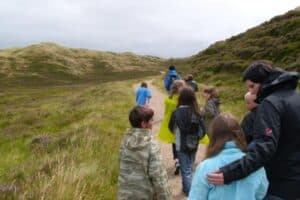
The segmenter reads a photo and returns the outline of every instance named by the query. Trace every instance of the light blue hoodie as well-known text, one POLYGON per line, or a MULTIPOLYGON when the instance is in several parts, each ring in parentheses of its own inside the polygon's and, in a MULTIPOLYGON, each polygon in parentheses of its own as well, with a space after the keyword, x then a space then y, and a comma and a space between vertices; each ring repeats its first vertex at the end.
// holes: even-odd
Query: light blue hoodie
POLYGON ((245 155, 235 144, 233 141, 228 141, 225 145, 224 149, 217 155, 207 159, 200 163, 197 168, 192 182, 191 190, 189 194, 189 200, 252 200, 256 200, 263 199, 266 195, 269 183, 267 179, 265 169, 261 168, 244 178, 226 185, 216 186, 212 184, 207 181, 207 174, 212 172, 217 169, 238 159, 239 159, 245 155))

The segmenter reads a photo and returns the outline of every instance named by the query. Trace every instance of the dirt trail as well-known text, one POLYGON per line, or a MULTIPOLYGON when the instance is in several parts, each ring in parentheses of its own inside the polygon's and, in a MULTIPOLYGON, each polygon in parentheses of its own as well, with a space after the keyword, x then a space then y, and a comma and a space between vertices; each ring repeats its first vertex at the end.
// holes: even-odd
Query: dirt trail
MULTIPOLYGON (((161 149, 161 153, 163 158, 164 165, 167 171, 169 181, 169 185, 171 189, 173 197, 174 200, 185 200, 186 198, 183 193, 182 191, 181 176, 179 175, 175 176, 174 174, 174 170, 175 170, 172 152, 171 144, 169 144, 163 143, 158 141, 160 145, 161 149)), ((164 99, 167 95, 160 91, 154 86, 150 83, 153 81, 147 81, 148 87, 151 91, 152 93, 152 97, 150 101, 150 107, 154 110, 155 114, 154 117, 154 121, 163 119, 164 109, 164 99)), ((195 165, 196 165, 200 162, 203 157, 204 146, 200 145, 197 154, 195 165)), ((156 123, 153 127, 152 131, 155 139, 160 127, 160 123, 156 123)), ((135 84, 137 85, 134 85, 134 89, 138 88, 139 84, 135 84)))

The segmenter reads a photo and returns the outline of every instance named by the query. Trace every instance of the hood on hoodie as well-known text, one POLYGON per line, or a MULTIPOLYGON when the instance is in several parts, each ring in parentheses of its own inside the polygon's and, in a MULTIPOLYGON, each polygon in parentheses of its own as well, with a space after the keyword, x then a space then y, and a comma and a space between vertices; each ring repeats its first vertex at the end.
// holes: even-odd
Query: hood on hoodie
POLYGON ((170 76, 176 76, 176 78, 178 74, 177 74, 176 70, 170 70, 168 74, 170 76))
POLYGON ((270 94, 277 90, 292 89, 296 89, 298 82, 299 77, 299 73, 297 72, 288 72, 283 70, 279 68, 274 68, 276 69, 272 70, 270 75, 267 80, 263 82, 260 90, 257 96, 257 98, 256 102, 259 103, 266 97, 270 94))
POLYGON ((136 150, 145 148, 150 142, 151 140, 151 131, 150 129, 136 128, 130 128, 132 129, 128 129, 123 140, 123 145, 127 148, 131 150, 136 150))

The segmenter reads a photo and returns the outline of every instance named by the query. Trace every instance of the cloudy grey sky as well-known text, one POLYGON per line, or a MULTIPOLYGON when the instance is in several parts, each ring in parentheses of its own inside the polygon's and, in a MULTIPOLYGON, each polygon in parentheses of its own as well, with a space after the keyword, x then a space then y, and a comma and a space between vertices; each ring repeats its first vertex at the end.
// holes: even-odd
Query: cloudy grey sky
POLYGON ((216 41, 221 40, 245 31, 250 28, 270 19, 276 15, 282 14, 300 5, 300 0, 184 0, 68 0, 0 0, 0 48, 24 46, 45 41, 57 43, 66 46, 120 52, 129 51, 140 54, 154 55, 164 57, 180 57, 189 56, 198 52, 216 41))

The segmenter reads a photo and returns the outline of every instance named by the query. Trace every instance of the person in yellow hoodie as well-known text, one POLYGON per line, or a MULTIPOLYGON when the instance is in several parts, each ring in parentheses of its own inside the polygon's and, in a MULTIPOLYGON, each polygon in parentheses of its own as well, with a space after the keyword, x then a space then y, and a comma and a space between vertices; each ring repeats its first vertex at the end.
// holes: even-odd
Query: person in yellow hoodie
POLYGON ((175 161, 175 169, 176 167, 174 174, 177 175, 179 174, 179 170, 180 168, 175 145, 175 135, 170 131, 168 127, 170 119, 172 114, 176 109, 178 102, 179 93, 180 89, 184 87, 186 83, 182 80, 174 80, 174 81, 171 86, 170 90, 170 94, 169 96, 165 98, 164 102, 165 106, 164 117, 161 124, 160 129, 158 133, 158 138, 161 142, 168 143, 172 144, 173 158, 175 161))

